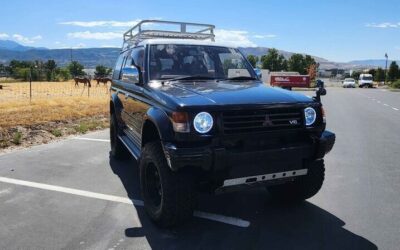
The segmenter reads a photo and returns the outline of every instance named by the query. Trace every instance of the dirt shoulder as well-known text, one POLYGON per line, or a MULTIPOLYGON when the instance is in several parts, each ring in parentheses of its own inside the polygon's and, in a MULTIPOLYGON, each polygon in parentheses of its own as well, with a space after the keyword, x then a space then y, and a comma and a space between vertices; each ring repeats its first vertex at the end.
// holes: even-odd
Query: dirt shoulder
POLYGON ((28 125, 5 128, 0 128, 0 152, 6 152, 18 148, 29 147, 35 145, 48 143, 55 140, 60 139, 77 134, 84 134, 90 131, 105 129, 109 127, 109 117, 105 115, 99 115, 91 117, 85 117, 73 120, 57 121, 53 121, 41 124, 28 125))

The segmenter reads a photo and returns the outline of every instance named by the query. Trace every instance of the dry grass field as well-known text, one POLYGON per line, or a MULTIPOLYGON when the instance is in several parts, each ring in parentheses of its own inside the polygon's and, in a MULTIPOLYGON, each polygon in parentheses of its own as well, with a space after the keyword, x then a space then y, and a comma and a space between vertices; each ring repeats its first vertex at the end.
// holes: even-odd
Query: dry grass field
POLYGON ((14 144, 19 145, 26 141, 31 141, 36 139, 31 138, 39 133, 41 137, 47 137, 43 134, 46 132, 50 135, 45 139, 38 142, 39 143, 48 142, 51 138, 76 133, 83 133, 89 130, 108 127, 109 91, 109 85, 105 86, 102 84, 98 86, 92 81, 92 86, 89 90, 81 84, 76 88, 73 81, 68 82, 32 82, 32 99, 30 99, 29 83, 25 82, 1 83, 3 87, 0 91, 0 149, 14 144))
POLYGON ((29 83, 23 82, 3 84, 3 88, 0 92, 0 127, 11 127, 19 125, 28 125, 48 122, 51 121, 60 121, 98 115, 106 115, 108 111, 108 86, 100 85, 98 87, 93 84, 90 90, 81 83, 79 87, 75 87, 73 81, 68 82, 32 82, 32 101, 29 100, 29 83))

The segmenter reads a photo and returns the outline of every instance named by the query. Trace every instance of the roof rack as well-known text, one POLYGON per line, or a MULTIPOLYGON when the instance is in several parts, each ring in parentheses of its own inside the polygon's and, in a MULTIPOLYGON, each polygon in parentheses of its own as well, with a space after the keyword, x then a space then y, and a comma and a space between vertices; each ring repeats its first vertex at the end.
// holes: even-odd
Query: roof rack
POLYGON ((159 20, 143 20, 123 34, 124 41, 122 46, 122 50, 127 49, 134 45, 136 45, 142 41, 148 39, 161 38, 184 39, 205 40, 209 39, 213 42, 215 37, 214 32, 215 26, 208 24, 191 23, 183 22, 165 21, 159 20), (145 29, 145 26, 152 26, 161 25, 168 26, 169 30, 155 29, 145 29))

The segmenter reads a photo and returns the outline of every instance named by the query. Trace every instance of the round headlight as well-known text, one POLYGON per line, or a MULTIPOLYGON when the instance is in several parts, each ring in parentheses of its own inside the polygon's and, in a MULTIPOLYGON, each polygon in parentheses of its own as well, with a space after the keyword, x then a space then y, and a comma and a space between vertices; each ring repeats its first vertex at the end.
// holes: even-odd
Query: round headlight
POLYGON ((308 107, 304 109, 305 118, 306 126, 310 126, 311 125, 315 122, 316 118, 316 112, 312 107, 308 107))
POLYGON ((205 112, 201 112, 197 114, 194 119, 194 127, 196 131, 203 134, 208 132, 212 129, 213 123, 213 119, 211 115, 209 113, 205 112))

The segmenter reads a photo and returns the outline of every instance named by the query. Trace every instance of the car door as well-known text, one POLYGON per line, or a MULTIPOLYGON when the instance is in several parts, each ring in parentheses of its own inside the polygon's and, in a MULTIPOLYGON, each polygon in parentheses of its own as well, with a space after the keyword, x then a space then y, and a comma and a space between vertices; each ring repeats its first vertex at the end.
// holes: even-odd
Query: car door
POLYGON ((116 114, 118 120, 118 124, 120 128, 126 128, 125 121, 121 118, 123 118, 122 113, 123 115, 124 105, 123 105, 125 98, 124 84, 121 80, 121 72, 124 65, 127 59, 128 52, 124 52, 126 53, 121 53, 114 68, 112 79, 112 85, 111 87, 112 95, 116 95, 119 102, 117 105, 116 114))
POLYGON ((140 69, 139 77, 140 81, 139 83, 126 82, 124 83, 125 97, 123 103, 124 108, 123 111, 123 118, 125 122, 126 126, 125 133, 136 145, 140 150, 141 144, 141 131, 144 119, 144 116, 149 108, 149 104, 147 103, 143 93, 143 89, 144 55, 144 47, 140 46, 142 47, 137 47, 131 50, 128 57, 124 67, 130 67, 134 66, 140 69))

